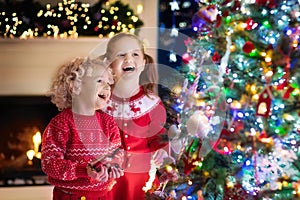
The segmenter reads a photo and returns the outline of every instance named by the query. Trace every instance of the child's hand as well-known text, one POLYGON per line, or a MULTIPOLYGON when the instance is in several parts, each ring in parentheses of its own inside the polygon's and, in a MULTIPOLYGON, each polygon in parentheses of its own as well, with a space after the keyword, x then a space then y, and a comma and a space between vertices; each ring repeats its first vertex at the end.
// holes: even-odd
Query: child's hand
POLYGON ((87 174, 93 179, 100 182, 104 182, 108 181, 109 176, 108 172, 108 168, 104 165, 102 165, 99 169, 98 167, 97 171, 92 167, 89 165, 87 167, 87 174))
POLYGON ((157 150, 153 155, 153 159, 154 163, 157 167, 159 167, 163 164, 164 160, 164 159, 168 157, 168 153, 164 150, 162 149, 157 150))
POLYGON ((100 157, 93 160, 89 163, 91 167, 97 170, 99 165, 100 166, 105 165, 108 169, 112 166, 117 165, 120 167, 122 167, 124 163, 125 156, 124 154, 124 150, 120 149, 116 149, 113 153, 109 155, 105 155, 101 156, 100 157))
POLYGON ((114 166, 111 166, 110 169, 109 174, 109 178, 118 178, 124 175, 124 172, 122 168, 118 167, 118 165, 114 166))

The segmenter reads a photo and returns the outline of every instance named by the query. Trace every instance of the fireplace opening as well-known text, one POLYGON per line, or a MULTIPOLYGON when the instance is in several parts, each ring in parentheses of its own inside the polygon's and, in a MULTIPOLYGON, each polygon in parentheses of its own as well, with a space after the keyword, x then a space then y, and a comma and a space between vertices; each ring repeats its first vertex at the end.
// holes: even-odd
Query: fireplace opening
POLYGON ((45 128, 50 121, 58 112, 57 108, 51 103, 50 98, 43 96, 0 96, 0 134, 1 138, 0 143, 0 186, 36 185, 39 184, 48 184, 46 175, 42 172, 40 160, 41 140, 42 134, 45 128))

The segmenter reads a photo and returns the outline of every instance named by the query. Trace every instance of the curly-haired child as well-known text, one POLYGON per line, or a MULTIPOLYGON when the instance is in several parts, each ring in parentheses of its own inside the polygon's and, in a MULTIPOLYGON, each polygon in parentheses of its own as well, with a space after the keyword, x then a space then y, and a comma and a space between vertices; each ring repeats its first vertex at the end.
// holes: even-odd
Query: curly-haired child
POLYGON ((70 199, 85 199, 89 200, 102 199, 106 199, 107 191, 111 190, 115 183, 115 179, 123 175, 123 170, 121 167, 122 157, 120 151, 121 141, 118 127, 112 117, 99 110, 105 107, 108 100, 111 94, 111 90, 110 86, 113 82, 113 78, 106 62, 99 59, 82 58, 78 57, 60 67, 50 88, 49 95, 52 101, 60 111, 50 122, 47 126, 43 134, 42 147, 42 169, 48 176, 49 183, 54 185, 53 194, 53 200, 70 199), (112 156, 112 151, 116 154, 112 156))

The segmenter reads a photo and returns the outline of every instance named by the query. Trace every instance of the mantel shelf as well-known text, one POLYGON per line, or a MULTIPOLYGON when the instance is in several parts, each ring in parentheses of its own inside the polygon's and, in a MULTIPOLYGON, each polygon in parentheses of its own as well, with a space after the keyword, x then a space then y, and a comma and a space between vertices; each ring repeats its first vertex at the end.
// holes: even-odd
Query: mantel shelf
POLYGON ((38 95, 45 94, 49 87, 54 73, 57 68, 69 60, 77 56, 86 56, 90 54, 102 54, 105 52, 106 44, 109 38, 85 37, 81 37, 76 39, 61 39, 37 38, 25 40, 17 39, 0 39, 0 83, 0 95, 38 95))

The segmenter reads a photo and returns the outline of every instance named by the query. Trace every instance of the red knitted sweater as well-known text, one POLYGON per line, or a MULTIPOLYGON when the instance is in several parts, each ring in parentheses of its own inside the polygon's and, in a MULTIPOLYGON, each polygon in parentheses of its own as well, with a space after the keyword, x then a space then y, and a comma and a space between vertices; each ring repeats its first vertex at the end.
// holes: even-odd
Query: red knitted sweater
POLYGON ((98 112, 93 116, 86 116, 75 114, 69 109, 65 109, 51 120, 43 133, 42 148, 42 169, 48 176, 49 183, 53 185, 67 190, 96 191, 109 191, 113 185, 114 181, 111 179, 106 182, 98 182, 92 179, 87 174, 86 169, 87 163, 96 158, 109 154, 121 146, 121 142, 118 128, 113 118, 103 112, 98 112))

